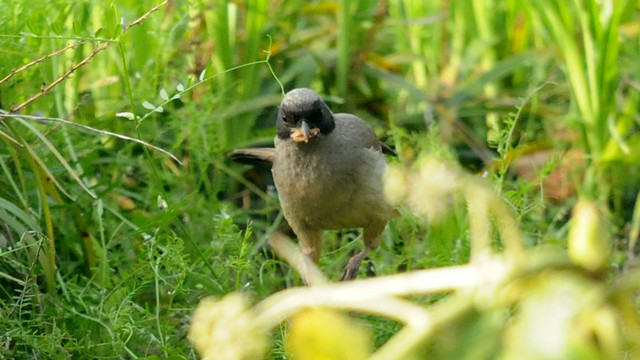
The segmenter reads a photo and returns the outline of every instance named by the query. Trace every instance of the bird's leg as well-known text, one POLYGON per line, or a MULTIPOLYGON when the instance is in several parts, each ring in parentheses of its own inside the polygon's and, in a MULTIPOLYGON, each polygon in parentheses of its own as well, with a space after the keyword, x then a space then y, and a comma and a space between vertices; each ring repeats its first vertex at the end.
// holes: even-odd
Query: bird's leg
POLYGON ((372 249, 367 246, 355 255, 350 258, 344 270, 343 275, 341 280, 344 281, 352 280, 356 278, 358 274, 358 271, 362 262, 367 256, 371 251, 372 249))
POLYGON ((349 259, 347 266, 346 266, 342 277, 342 281, 352 280, 356 278, 358 273, 359 268, 362 262, 372 250, 376 249, 380 244, 382 232, 383 232, 386 225, 386 219, 381 221, 375 221, 366 227, 364 229, 363 234, 365 245, 364 249, 349 259))

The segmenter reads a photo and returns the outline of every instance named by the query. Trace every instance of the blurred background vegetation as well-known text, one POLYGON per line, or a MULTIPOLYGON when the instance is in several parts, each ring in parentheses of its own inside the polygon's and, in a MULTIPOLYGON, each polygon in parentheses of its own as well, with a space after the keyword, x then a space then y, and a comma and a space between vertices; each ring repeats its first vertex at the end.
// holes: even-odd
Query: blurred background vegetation
MULTIPOLYGON (((640 179, 640 8, 637 0, 397 0, 331 1, 227 0, 123 1, 4 0, 0 4, 0 330, 0 358, 196 358, 186 338, 189 317, 200 297, 242 290, 259 299, 301 281, 292 269, 273 256, 266 245, 269 234, 285 226, 267 169, 252 169, 231 163, 224 154, 236 147, 270 144, 273 138, 276 109, 284 90, 309 86, 321 94, 335 112, 352 112, 369 122, 384 141, 396 147, 399 157, 390 162, 410 163, 424 153, 459 164, 490 182, 517 215, 528 247, 566 248, 571 209, 579 197, 592 199, 603 216, 611 255, 601 282, 612 282, 636 267, 636 241, 640 228, 640 210, 636 211, 640 179), (142 143, 149 143, 175 154, 177 160, 142 143), (141 140, 131 141, 113 133, 141 140)), ((381 249, 371 255, 378 275, 469 262, 469 223, 464 204, 457 204, 436 223, 426 224, 407 210, 387 228, 381 249)), ((500 341, 505 316, 476 311, 474 317, 442 331, 442 345, 423 350, 437 358, 494 358, 502 341, 508 354, 510 334, 500 341)), ((321 269, 336 280, 352 251, 360 246, 355 232, 328 232, 321 269)), ((398 323, 365 317, 378 346, 399 329, 398 323)), ((274 335, 270 358, 284 358, 284 324, 274 335)), ((624 314, 635 317, 635 304, 624 314)), ((425 297, 427 303, 436 302, 440 297, 425 297)))

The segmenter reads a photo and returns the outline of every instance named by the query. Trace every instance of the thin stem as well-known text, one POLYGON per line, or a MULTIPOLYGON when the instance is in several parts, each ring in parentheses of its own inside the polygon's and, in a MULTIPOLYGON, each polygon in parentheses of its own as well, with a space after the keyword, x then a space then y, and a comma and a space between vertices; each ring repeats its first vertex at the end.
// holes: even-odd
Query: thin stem
MULTIPOLYGON (((19 73, 28 69, 33 66, 43 62, 51 57, 56 56, 70 49, 75 48, 87 42, 86 40, 70 44, 62 48, 44 56, 30 62, 20 67, 13 70, 6 76, 0 80, 0 85, 8 80, 12 77, 19 73)), ((24 36, 18 36, 21 38, 24 36)))
POLYGON ((70 125, 78 127, 82 129, 104 135, 111 136, 125 140, 132 141, 160 152, 170 157, 175 161, 182 165, 182 162, 175 156, 166 150, 139 139, 116 133, 91 127, 91 126, 86 125, 60 118, 29 115, 13 114, 0 112, 0 118, 17 118, 24 119, 41 121, 58 122, 66 125, 70 125))
POLYGON ((478 186, 470 183, 467 190, 466 196, 469 219, 469 235, 471 243, 471 262, 483 258, 484 255, 491 252, 491 224, 488 217, 489 211, 489 201, 491 194, 487 193, 483 186, 478 186))
POLYGON ((370 305, 384 297, 445 292, 463 289, 476 288, 502 280, 508 274, 509 265, 501 260, 494 259, 465 265, 425 270, 370 279, 366 279, 350 282, 325 284, 304 288, 293 288, 284 290, 269 297, 256 305, 255 309, 259 315, 259 321, 266 328, 271 328, 303 308, 311 306, 328 306, 366 312, 370 305))
POLYGON ((274 232, 269 239, 269 244, 279 257, 286 261, 289 264, 302 276, 304 282, 308 285, 315 285, 327 283, 327 279, 309 257, 304 255, 300 249, 289 239, 285 235, 280 232, 274 232))
MULTIPOLYGON (((28 98, 26 101, 11 109, 12 112, 17 112, 23 109, 28 105, 42 96, 48 93, 52 89, 66 79, 79 68, 87 64, 100 52, 107 48, 112 42, 105 42, 93 51, 90 55, 86 57, 78 63, 74 65, 66 72, 51 83, 43 88, 37 93, 28 98)), ((167 4, 169 0, 166 0, 161 3, 153 7, 139 18, 131 23, 128 28, 123 31, 123 33, 138 25, 161 7, 167 4)))

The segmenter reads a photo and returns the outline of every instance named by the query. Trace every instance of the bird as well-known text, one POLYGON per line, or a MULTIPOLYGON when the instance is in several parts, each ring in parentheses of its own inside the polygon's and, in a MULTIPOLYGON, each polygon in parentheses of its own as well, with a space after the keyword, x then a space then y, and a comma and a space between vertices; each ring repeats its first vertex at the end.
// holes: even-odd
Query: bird
POLYGON ((383 177, 388 165, 383 153, 394 153, 379 140, 370 126, 359 117, 346 113, 333 113, 327 105, 315 91, 307 88, 297 88, 285 93, 278 110, 274 148, 260 148, 236 149, 228 154, 231 159, 243 163, 270 162, 274 182, 284 216, 297 237, 301 251, 317 264, 321 253, 323 231, 356 228, 363 228, 364 248, 349 259, 341 280, 351 280, 357 277, 359 267, 369 253, 379 247, 383 232, 389 220, 397 215, 397 211, 385 200, 383 192, 383 177))

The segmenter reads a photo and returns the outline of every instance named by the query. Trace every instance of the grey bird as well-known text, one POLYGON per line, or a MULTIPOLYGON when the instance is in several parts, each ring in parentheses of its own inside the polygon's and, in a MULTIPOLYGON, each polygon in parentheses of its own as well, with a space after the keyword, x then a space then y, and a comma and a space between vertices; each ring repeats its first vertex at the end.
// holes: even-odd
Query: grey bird
POLYGON ((281 102, 277 118, 277 134, 275 138, 275 148, 236 149, 228 155, 236 161, 250 163, 261 161, 272 163, 272 172, 284 216, 296 235, 302 251, 317 264, 320 256, 323 230, 335 230, 349 228, 362 228, 365 248, 350 259, 344 271, 343 280, 354 279, 364 258, 380 245, 381 236, 389 219, 396 215, 396 210, 385 201, 383 193, 383 175, 387 166, 383 153, 383 146, 367 123, 355 115, 344 113, 334 114, 316 92, 310 89, 298 88, 287 93, 281 102))

